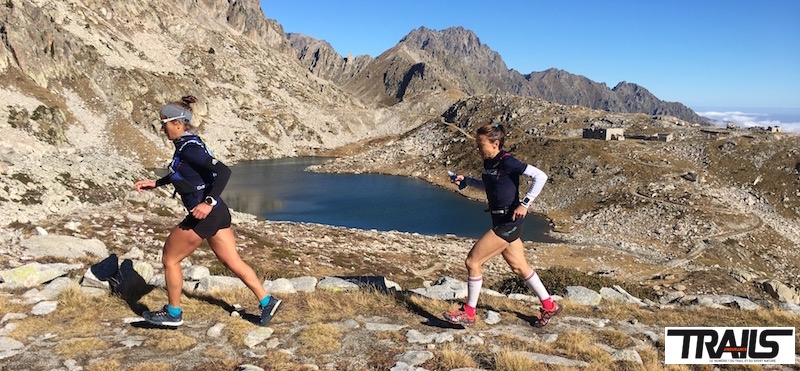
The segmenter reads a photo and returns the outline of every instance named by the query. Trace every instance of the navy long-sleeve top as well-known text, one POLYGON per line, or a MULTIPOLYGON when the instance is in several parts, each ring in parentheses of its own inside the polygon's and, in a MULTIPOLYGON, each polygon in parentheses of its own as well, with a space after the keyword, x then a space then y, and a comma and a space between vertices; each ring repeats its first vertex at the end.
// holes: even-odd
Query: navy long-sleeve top
POLYGON ((173 184, 187 210, 191 210, 203 201, 207 195, 219 201, 220 196, 230 177, 232 171, 225 165, 216 159, 198 136, 187 133, 173 141, 176 149, 169 167, 171 172, 157 181, 155 185, 173 184))

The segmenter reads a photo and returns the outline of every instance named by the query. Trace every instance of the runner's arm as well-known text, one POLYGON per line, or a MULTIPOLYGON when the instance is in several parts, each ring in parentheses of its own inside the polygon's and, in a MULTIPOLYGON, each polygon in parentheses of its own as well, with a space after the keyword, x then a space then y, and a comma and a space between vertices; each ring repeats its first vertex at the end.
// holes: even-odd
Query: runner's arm
POLYGON ((470 176, 464 176, 464 182, 465 182, 467 186, 481 189, 485 189, 485 185, 483 181, 481 179, 477 179, 470 176))
POLYGON ((213 197, 216 200, 218 200, 228 181, 232 173, 232 171, 225 164, 210 156, 205 165, 205 167, 216 173, 217 175, 213 182, 209 191, 208 195, 213 197))
POLYGON ((192 146, 187 146, 181 153, 181 157, 195 166, 204 168, 216 173, 216 176, 211 184, 207 195, 212 197, 216 200, 218 200, 228 181, 232 172, 230 168, 214 157, 197 144, 192 146))
POLYGON ((546 174, 541 170, 533 166, 528 164, 525 169, 524 174, 532 178, 533 181, 530 190, 526 194, 521 202, 521 206, 528 208, 541 191, 548 178, 546 174))
POLYGON ((159 187, 165 185, 170 184, 171 182, 169 174, 155 181, 155 187, 159 187))

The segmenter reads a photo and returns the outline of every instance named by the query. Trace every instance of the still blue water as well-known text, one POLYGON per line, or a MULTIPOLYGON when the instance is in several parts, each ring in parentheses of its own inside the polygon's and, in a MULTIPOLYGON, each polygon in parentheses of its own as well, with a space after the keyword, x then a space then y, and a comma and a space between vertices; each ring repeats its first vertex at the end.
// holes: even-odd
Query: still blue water
MULTIPOLYGON (((222 197, 231 209, 256 215, 269 220, 278 221, 308 222, 338 226, 386 231, 393 230, 431 235, 453 234, 464 237, 478 238, 491 228, 491 219, 484 203, 472 201, 453 191, 444 189, 419 180, 405 177, 369 174, 322 174, 303 171, 307 166, 325 161, 319 158, 289 158, 273 160, 250 161, 231 166, 233 173, 222 197)), ((554 242, 554 238, 544 235, 550 228, 549 222, 542 216, 530 214, 526 218, 522 240, 527 241, 554 242)))

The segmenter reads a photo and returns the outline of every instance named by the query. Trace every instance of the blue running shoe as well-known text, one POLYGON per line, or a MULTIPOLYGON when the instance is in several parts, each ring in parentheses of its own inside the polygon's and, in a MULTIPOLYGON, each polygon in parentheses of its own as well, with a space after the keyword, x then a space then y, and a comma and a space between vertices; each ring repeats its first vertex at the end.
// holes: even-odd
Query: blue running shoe
POLYGON ((259 325, 262 326, 266 326, 270 321, 278 310, 281 304, 282 304, 282 300, 278 299, 274 297, 271 297, 265 306, 258 305, 261 310, 261 315, 259 325))
POLYGON ((175 317, 170 314, 167 309, 166 304, 161 310, 153 311, 147 311, 143 312, 142 317, 148 322, 152 324, 163 326, 179 326, 183 324, 182 313, 175 317))

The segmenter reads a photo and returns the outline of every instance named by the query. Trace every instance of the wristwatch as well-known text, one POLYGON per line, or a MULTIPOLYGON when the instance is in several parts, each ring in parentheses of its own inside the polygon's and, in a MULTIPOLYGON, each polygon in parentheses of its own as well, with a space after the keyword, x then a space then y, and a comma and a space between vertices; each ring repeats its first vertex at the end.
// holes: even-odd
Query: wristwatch
POLYGON ((526 208, 528 208, 533 200, 528 197, 526 197, 521 201, 520 205, 526 208))
POLYGON ((215 206, 218 202, 214 197, 210 196, 206 196, 204 200, 205 203, 211 206, 215 206))

